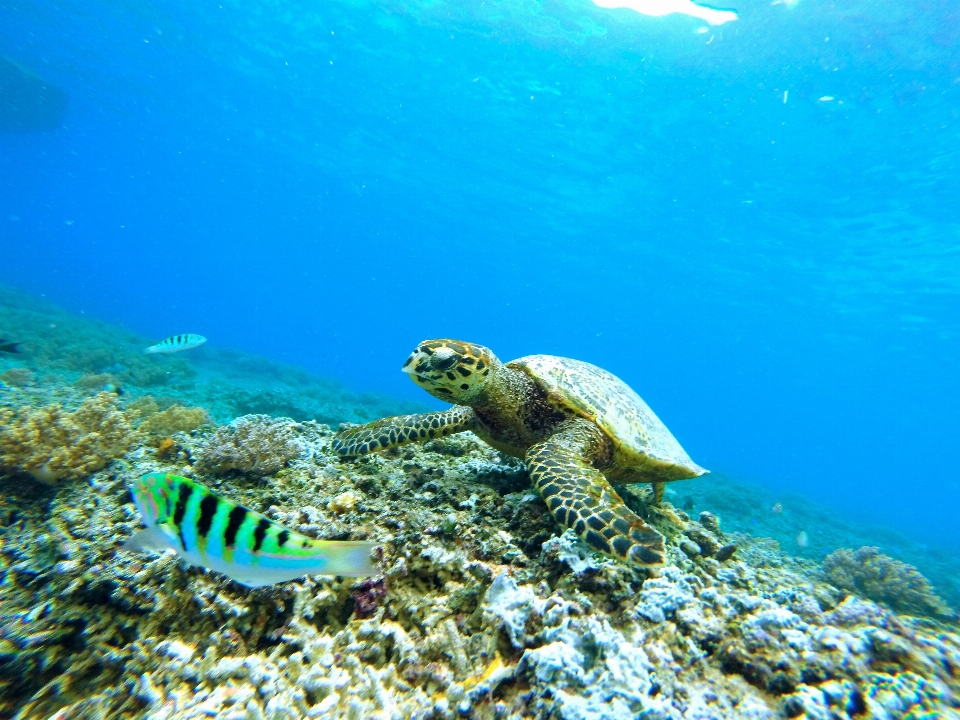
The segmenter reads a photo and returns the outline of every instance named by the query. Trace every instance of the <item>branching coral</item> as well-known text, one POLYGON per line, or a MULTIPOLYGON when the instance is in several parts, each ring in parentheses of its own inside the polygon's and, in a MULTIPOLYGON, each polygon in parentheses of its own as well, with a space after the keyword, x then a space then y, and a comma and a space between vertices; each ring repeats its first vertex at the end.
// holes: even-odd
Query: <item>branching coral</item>
POLYGON ((928 580, 914 567, 880 553, 878 548, 864 546, 855 551, 845 548, 838 549, 824 559, 823 568, 830 582, 837 587, 885 604, 894 609, 908 614, 948 617, 955 615, 946 604, 935 592, 928 580))
POLYGON ((116 395, 104 392, 86 399, 76 411, 69 412, 60 403, 38 408, 0 409, 0 466, 27 472, 42 482, 54 484, 66 478, 80 477, 100 469, 129 451, 135 440, 135 433, 123 413, 116 408, 116 395))
POLYGON ((177 432, 189 432, 207 424, 211 424, 211 420, 206 410, 198 407, 190 408, 179 405, 173 405, 165 410, 151 415, 139 426, 140 431, 153 435, 171 435, 177 432))
POLYGON ((260 475, 271 475, 283 468, 288 462, 301 456, 307 447, 294 431, 295 423, 288 418, 276 419, 266 415, 247 415, 219 428, 198 456, 198 467, 203 471, 220 474, 235 470, 260 475))

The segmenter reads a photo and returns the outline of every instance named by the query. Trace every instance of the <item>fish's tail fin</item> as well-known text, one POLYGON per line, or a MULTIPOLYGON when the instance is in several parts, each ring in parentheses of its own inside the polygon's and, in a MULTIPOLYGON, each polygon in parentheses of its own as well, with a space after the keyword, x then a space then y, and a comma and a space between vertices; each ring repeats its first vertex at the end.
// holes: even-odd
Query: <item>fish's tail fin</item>
POLYGON ((314 541, 310 548, 312 559, 300 558, 303 562, 298 562, 288 565, 281 563, 272 567, 233 564, 229 566, 224 565, 210 564, 212 568, 220 571, 239 583, 251 587, 261 587, 286 582, 310 575, 357 577, 378 575, 382 574, 371 555, 380 544, 373 542, 345 541, 314 541))
MULTIPOLYGON (((371 554, 381 543, 361 541, 324 541, 317 543, 317 548, 324 556, 323 574, 355 577, 377 575, 382 573, 375 563, 371 554)), ((309 569, 306 574, 311 574, 309 569)))

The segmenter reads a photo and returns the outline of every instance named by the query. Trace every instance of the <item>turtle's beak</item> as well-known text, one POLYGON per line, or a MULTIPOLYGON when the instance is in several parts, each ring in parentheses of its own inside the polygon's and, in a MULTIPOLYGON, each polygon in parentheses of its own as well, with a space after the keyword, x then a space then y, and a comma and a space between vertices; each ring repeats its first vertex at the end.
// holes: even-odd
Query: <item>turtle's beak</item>
POLYGON ((402 372, 416 376, 418 368, 423 368, 426 364, 430 357, 419 351, 413 351, 402 366, 402 372))

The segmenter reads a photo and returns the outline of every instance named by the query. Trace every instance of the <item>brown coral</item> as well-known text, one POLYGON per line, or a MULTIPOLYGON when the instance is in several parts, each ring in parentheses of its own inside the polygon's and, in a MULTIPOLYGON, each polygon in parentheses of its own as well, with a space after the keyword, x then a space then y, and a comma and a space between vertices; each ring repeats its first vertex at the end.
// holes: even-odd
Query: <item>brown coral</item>
POLYGON ((301 456, 305 449, 305 443, 295 435, 294 428, 298 425, 288 418, 273 418, 267 415, 245 415, 218 429, 198 456, 198 467, 203 471, 220 474, 235 470, 258 475, 270 475, 279 471, 289 462, 301 456))
POLYGON ((72 412, 67 411, 60 403, 38 408, 0 409, 0 466, 29 473, 42 482, 54 484, 66 478, 81 477, 102 468, 131 449, 135 439, 134 431, 121 411, 116 408, 116 395, 105 392, 86 399, 79 408, 72 412))
POLYGON ((153 435, 171 435, 177 432, 189 432, 212 422, 206 410, 198 407, 189 408, 181 405, 173 405, 165 410, 151 415, 139 425, 139 429, 143 432, 153 435))
POLYGON ((145 419, 154 415, 160 412, 160 408, 153 395, 146 395, 130 402, 125 408, 125 412, 128 417, 135 421, 145 419))
POLYGON ((855 551, 847 548, 838 549, 823 560, 823 568, 830 582, 837 587, 886 605, 898 611, 916 615, 950 617, 954 614, 942 599, 938 596, 929 582, 915 567, 880 553, 878 548, 864 546, 855 551))
POLYGON ((34 379, 34 375, 32 371, 24 367, 11 368, 0 374, 0 380, 8 385, 15 387, 24 387, 30 385, 34 379))

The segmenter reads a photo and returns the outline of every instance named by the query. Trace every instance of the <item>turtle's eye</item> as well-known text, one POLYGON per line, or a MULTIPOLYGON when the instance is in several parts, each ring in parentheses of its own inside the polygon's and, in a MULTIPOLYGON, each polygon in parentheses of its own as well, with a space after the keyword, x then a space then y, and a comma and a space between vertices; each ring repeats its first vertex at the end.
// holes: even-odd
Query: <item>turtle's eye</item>
POLYGON ((453 367, 459 359, 458 353, 448 348, 440 348, 434 352, 429 361, 431 368, 438 371, 446 371, 453 367))

